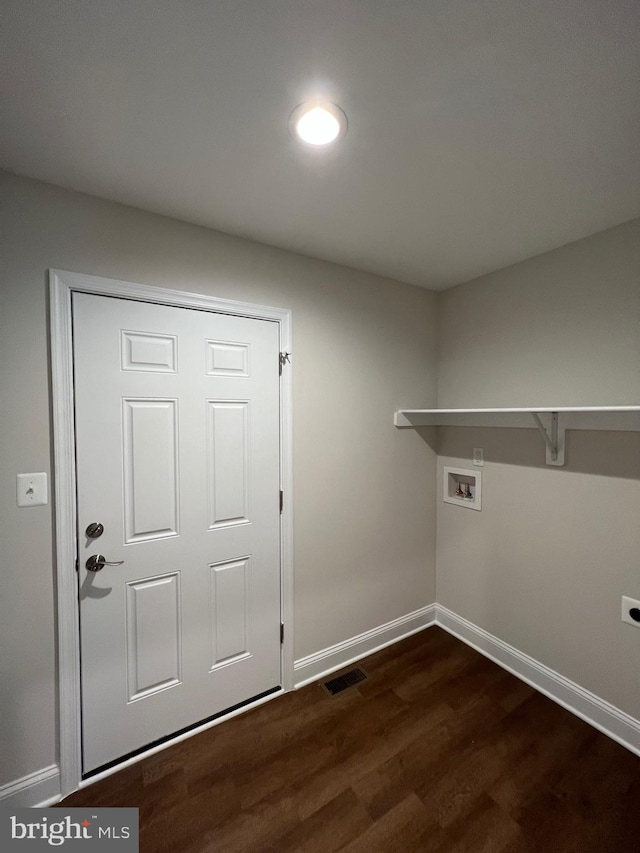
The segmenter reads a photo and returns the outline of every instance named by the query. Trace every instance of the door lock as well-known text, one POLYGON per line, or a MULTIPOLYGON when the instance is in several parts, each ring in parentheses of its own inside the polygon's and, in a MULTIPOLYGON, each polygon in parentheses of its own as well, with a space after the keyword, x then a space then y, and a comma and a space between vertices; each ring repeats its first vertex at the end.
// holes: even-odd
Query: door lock
POLYGON ((104 532, 104 527, 101 523, 93 522, 86 527, 85 533, 88 538, 93 539, 99 538, 104 532))
POLYGON ((85 564, 87 570, 93 572, 98 572, 106 565, 112 566, 124 564, 124 560, 118 561, 107 561, 103 555, 99 554, 97 555, 93 555, 89 557, 85 564))

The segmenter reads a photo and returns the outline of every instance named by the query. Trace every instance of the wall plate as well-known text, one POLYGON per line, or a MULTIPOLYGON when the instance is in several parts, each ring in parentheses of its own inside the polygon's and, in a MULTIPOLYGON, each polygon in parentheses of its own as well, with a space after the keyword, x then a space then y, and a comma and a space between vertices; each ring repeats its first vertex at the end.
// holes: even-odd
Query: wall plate
POLYGON ((18 474, 16 482, 16 499, 18 507, 22 507, 44 505, 48 504, 47 479, 47 474, 43 472, 36 473, 18 474))
POLYGON ((621 615, 622 621, 635 627, 640 629, 640 619, 632 617, 640 615, 640 600, 636 600, 626 596, 622 596, 622 610, 621 615))

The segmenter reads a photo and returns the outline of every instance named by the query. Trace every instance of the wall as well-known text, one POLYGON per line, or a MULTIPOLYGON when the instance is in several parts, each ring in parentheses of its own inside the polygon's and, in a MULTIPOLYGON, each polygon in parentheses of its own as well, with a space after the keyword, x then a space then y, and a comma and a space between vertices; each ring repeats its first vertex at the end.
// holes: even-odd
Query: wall
POLYGON ((19 472, 50 471, 51 445, 49 414, 47 314, 47 269, 56 268, 293 309, 295 610, 295 657, 303 657, 432 603, 435 598, 435 514, 433 490, 424 486, 434 478, 435 454, 418 436, 392 428, 393 410, 418 400, 426 404, 435 402, 435 295, 423 290, 6 174, 2 176, 2 276, 0 284, 1 407, 0 412, 0 569, 2 576, 0 627, 2 702, 0 787, 56 762, 54 580, 51 506, 17 509, 15 502, 15 475, 19 472))
POLYGON ((439 406, 472 406, 640 404, 640 221, 625 225, 438 295, 40 183, 4 174, 2 178, 2 276, 0 280, 0 568, 3 577, 0 601, 0 787, 56 762, 54 579, 51 506, 23 509, 15 507, 15 473, 50 469, 46 270, 52 267, 294 309, 295 658, 300 658, 429 604, 435 599, 435 508, 437 504, 439 602, 639 719, 640 632, 619 622, 621 593, 640 598, 640 439, 637 433, 569 432, 567 467, 545 468, 541 437, 530 430, 440 430, 440 464, 465 464, 474 445, 485 448, 483 511, 477 514, 441 502, 433 452, 418 432, 391 428, 394 408, 434 404, 436 312, 439 308, 439 406))
MULTIPOLYGON (((566 468, 545 467, 542 437, 534 430, 441 428, 439 438, 439 472, 437 480, 437 602, 640 720, 640 631, 620 622, 621 594, 640 599, 640 433, 569 431, 566 468), (441 502, 442 465, 469 465, 473 447, 485 448, 482 511, 478 513, 441 502)), ((640 219, 440 294, 438 405, 443 407, 640 405, 640 219)))

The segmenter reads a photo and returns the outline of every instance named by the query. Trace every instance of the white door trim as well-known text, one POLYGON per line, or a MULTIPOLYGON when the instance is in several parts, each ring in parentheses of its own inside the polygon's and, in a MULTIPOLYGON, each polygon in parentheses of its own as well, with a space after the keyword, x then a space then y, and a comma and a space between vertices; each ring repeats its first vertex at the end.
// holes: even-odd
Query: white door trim
MULTIPOLYGON (((50 270, 50 313, 54 486, 55 546, 57 589, 58 687, 59 705, 59 759, 61 792, 63 797, 79 788, 82 783, 80 711, 79 626, 77 602, 76 557, 76 511, 72 328, 71 295, 75 291, 180 307, 184 307, 278 322, 280 333, 280 351, 292 352, 291 310, 258 305, 58 270, 50 270)), ((281 566, 282 618, 285 625, 284 640, 281 651, 283 690, 292 690, 294 681, 293 636, 293 531, 292 498, 292 395, 291 368, 284 367, 281 382, 281 486, 285 496, 281 522, 281 566)))

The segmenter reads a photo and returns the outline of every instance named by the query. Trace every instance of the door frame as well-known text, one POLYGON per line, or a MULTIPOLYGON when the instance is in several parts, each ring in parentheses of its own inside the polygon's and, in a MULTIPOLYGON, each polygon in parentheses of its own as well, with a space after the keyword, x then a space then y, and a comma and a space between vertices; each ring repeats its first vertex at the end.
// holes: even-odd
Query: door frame
MULTIPOLYGON (((292 353, 292 315, 290 310, 259 305, 71 272, 51 269, 49 274, 53 452, 57 633, 58 696, 58 755, 61 795, 66 795, 185 737, 179 736, 119 764, 102 774, 83 780, 81 757, 81 700, 79 622, 77 587, 76 492, 72 320, 72 292, 79 292, 272 321, 279 323, 280 352, 292 353)), ((268 699, 294 688, 293 630, 292 395, 291 368, 286 366, 282 371, 280 385, 280 486, 285 496, 280 522, 281 566, 281 620, 285 626, 281 655, 282 689, 268 699)), ((231 712, 192 730, 187 736, 223 721, 238 712, 231 712)), ((243 710, 261 703, 264 699, 244 706, 243 710)))

